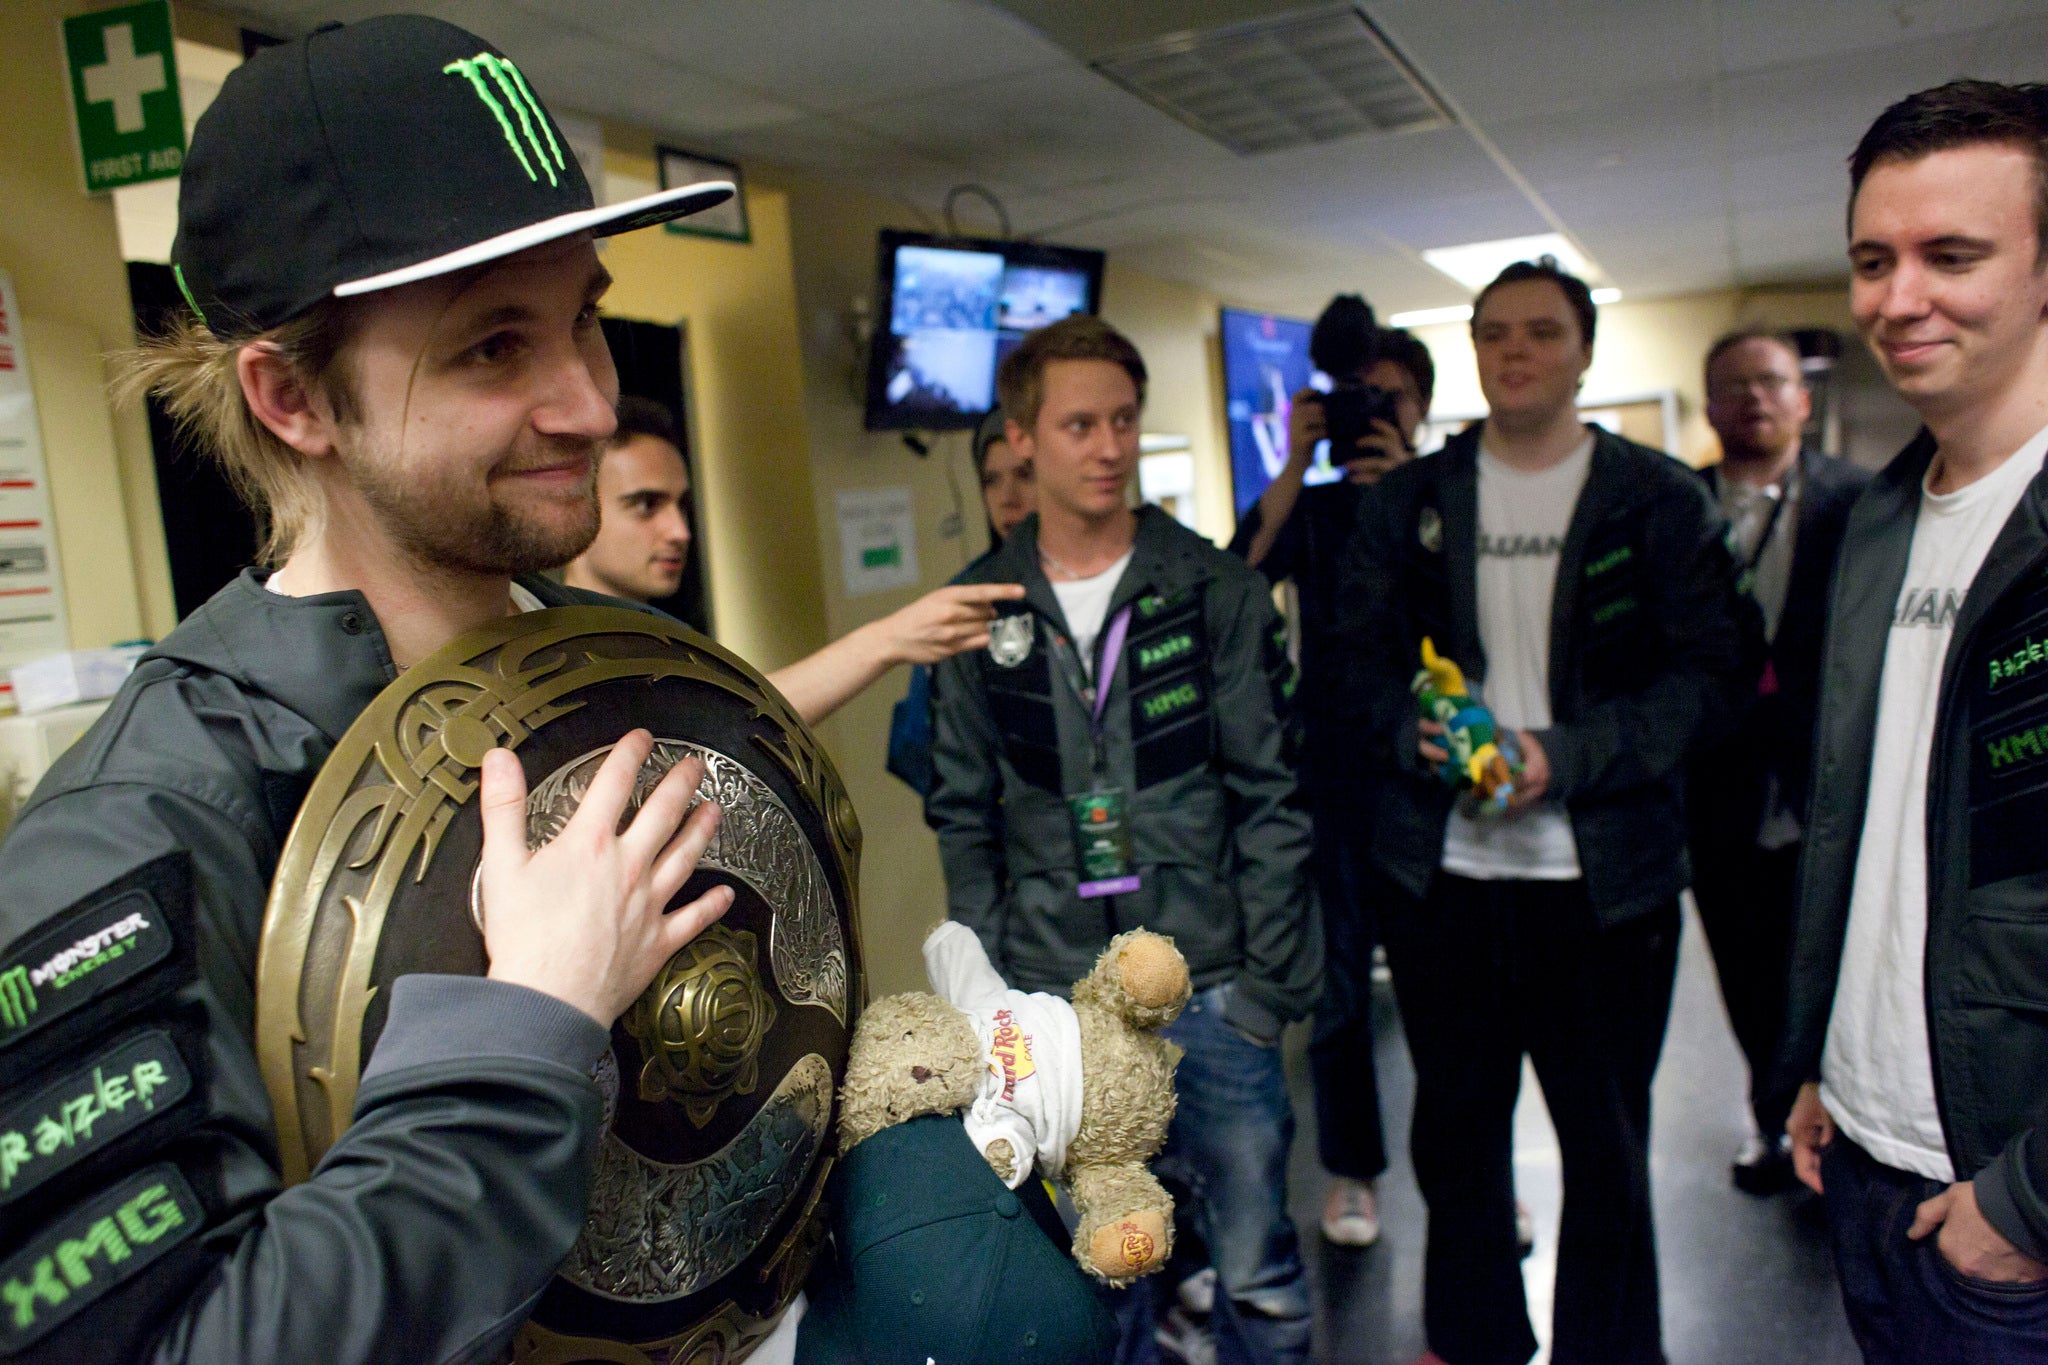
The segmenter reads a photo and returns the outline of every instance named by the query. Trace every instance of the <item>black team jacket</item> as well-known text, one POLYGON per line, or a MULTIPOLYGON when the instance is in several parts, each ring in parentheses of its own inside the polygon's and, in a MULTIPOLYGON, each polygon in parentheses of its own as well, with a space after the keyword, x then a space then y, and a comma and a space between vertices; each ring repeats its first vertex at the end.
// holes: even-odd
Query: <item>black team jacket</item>
MULTIPOLYGON (((1570 814, 1588 895, 1599 924, 1611 926, 1669 903, 1689 882, 1682 795, 1684 759, 1695 742, 1724 733, 1743 697, 1754 690, 1761 632, 1754 603, 1740 593, 1722 517, 1693 471, 1662 453, 1596 428, 1590 468, 1562 546, 1552 606, 1549 681, 1554 726, 1538 734, 1552 767, 1548 791, 1570 814)), ((1421 897, 1439 868, 1453 794, 1416 755, 1417 717, 1410 689, 1425 635, 1477 683, 1487 676, 1477 617, 1477 493, 1479 426, 1453 437, 1440 453, 1391 470, 1362 505, 1345 560, 1339 596, 1343 691, 1354 704, 1352 745, 1371 790, 1369 846, 1376 862, 1412 895, 1421 897)))
MULTIPOLYGON (((1820 691, 1820 668, 1832 576, 1851 508, 1872 475, 1847 461, 1804 448, 1798 456, 1800 486, 1791 576, 1775 637, 1767 645, 1774 690, 1755 696, 1744 708, 1729 739, 1695 755, 1689 765, 1687 804, 1694 859, 1710 848, 1753 847, 1766 804, 1768 775, 1776 771, 1785 808, 1803 814, 1810 789, 1810 762, 1820 691)), ((1720 494, 1720 471, 1713 466, 1700 473, 1715 500, 1720 494)))
POLYGON ((1139 891, 1087 900, 1079 899, 1075 838, 1066 798, 1100 785, 1091 761, 1090 715, 1066 621, 1038 562, 1036 517, 1025 519, 1000 550, 963 576, 963 581, 1025 584, 1023 601, 1003 604, 991 648, 955 656, 934 669, 933 725, 936 784, 927 799, 926 817, 938 835, 951 915, 975 930, 1011 986, 1066 994, 1116 932, 1142 926, 1173 936, 1198 988, 1232 983, 1226 1018, 1254 1039, 1277 1041, 1283 1023, 1307 1015, 1320 992, 1323 944, 1318 908, 1303 871, 1310 841, 1308 815, 1298 802, 1287 718, 1294 678, 1265 579, 1155 508, 1140 508, 1132 559, 1116 588, 1095 651, 1098 672, 1110 620, 1127 604, 1134 613, 1104 709, 1102 780, 1126 791, 1139 891), (993 648, 1010 637, 1029 644, 1019 657, 993 648))
MULTIPOLYGON (((387 1023, 361 1079, 353 1120, 306 1182, 283 1190, 271 1109, 253 1043, 256 957, 265 904, 283 843, 314 776, 357 716, 397 674, 373 612, 355 591, 296 598, 271 593, 253 570, 230 582, 140 661, 103 717, 52 766, 0 847, 0 1359, 205 1363, 497 1360, 581 1230, 602 1110, 593 1072, 609 1032, 576 1008, 524 987, 472 977, 406 976, 394 983, 387 1023)), ((542 604, 624 603, 524 577, 542 604)))
MULTIPOLYGON (((1943 671, 1928 770, 1925 1006, 1936 1100, 1956 1178, 1972 1181, 1985 1218, 2026 1255, 2048 1261, 2048 837, 2048 472, 2035 479, 2003 527, 1961 604, 1943 671)), ((1906 571, 1933 439, 1924 430, 1871 484, 1851 511, 1834 582, 1821 681, 1812 796, 1802 859, 1787 1019, 1776 1082, 1788 1088, 1817 1078, 1839 974, 1870 779, 1883 662, 1906 571)))

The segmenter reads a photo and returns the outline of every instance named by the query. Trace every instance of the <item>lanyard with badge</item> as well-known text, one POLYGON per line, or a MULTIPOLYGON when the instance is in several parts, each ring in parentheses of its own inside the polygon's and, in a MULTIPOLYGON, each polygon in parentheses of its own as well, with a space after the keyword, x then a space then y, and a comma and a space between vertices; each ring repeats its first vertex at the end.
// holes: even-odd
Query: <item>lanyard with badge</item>
POLYGON ((1110 621, 1094 686, 1079 689, 1090 705, 1091 757, 1091 789, 1066 797, 1073 829, 1079 873, 1078 896, 1085 899, 1135 892, 1141 883, 1135 868, 1125 789, 1107 781, 1107 767, 1103 744, 1103 719, 1112 682, 1130 625, 1132 609, 1128 604, 1110 621))

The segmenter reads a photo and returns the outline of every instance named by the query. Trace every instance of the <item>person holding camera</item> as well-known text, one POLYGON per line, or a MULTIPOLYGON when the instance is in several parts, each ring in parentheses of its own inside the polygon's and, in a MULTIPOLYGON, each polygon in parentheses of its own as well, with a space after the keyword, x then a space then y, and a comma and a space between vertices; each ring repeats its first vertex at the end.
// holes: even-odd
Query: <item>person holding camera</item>
POLYGON ((1688 884, 1681 765, 1692 746, 1724 732, 1755 679, 1754 606, 1741 595, 1724 519, 1699 479, 1681 463, 1581 421, 1576 397, 1593 355, 1596 310, 1583 281, 1547 261, 1512 264, 1476 297, 1471 328, 1488 417, 1430 458, 1393 469, 1361 507, 1340 573, 1338 646, 1347 735, 1331 746, 1365 771, 1373 791, 1365 837, 1386 889, 1380 916, 1417 1081, 1410 1151, 1429 1212, 1424 1291, 1429 1365, 1519 1365, 1537 1350, 1516 1253, 1512 1197, 1513 1115, 1526 1056, 1532 1060, 1558 1136, 1566 1193, 1558 1236, 1551 1359, 1558 1365, 1663 1365, 1648 1156, 1651 1081, 1662 1045, 1677 963, 1680 893, 1688 884), (1419 720, 1411 685, 1426 640, 1483 688, 1500 733, 1516 737, 1521 765, 1504 812, 1458 797, 1441 774, 1450 740, 1440 723, 1419 720))
POLYGON ((1371 1246, 1381 1235, 1374 1182, 1387 1169, 1370 1023, 1372 957, 1377 937, 1365 862, 1355 844, 1364 823, 1354 797, 1357 785, 1327 760, 1342 750, 1324 742, 1341 695, 1329 666, 1338 561, 1361 500, 1384 473, 1414 457, 1413 437, 1428 410, 1435 369, 1427 347, 1407 332, 1378 329, 1370 305, 1354 294, 1332 300, 1311 334, 1311 358, 1338 386, 1328 395, 1309 388, 1295 395, 1288 420, 1288 447, 1285 467, 1240 524, 1231 548, 1272 581, 1295 583, 1301 623, 1300 712, 1305 736, 1301 779, 1316 827, 1312 863, 1324 909, 1326 975, 1310 1048, 1320 1160, 1331 1177, 1320 1222, 1324 1237, 1336 1246, 1371 1246), (1303 484, 1316 447, 1330 438, 1332 463, 1345 468, 1343 480, 1307 488, 1303 484))

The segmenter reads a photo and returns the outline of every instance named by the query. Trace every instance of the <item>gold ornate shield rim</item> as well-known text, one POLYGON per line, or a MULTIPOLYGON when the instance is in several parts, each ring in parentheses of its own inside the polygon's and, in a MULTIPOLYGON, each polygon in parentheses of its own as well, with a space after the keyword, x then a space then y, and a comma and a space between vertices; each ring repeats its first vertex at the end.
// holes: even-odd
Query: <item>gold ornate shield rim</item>
POLYGON ((268 900, 258 955, 256 1042, 260 1069, 272 1100, 285 1182, 300 1182, 349 1123, 361 1068, 361 1023, 376 991, 370 978, 386 915, 405 875, 420 881, 455 814, 477 791, 477 767, 491 747, 517 748, 542 728, 585 705, 573 697, 581 688, 618 680, 684 679, 716 687, 742 700, 777 733, 755 739, 822 816, 849 909, 849 996, 856 1010, 864 994, 858 911, 859 825, 843 783, 824 748, 770 683, 738 657, 669 618, 623 608, 576 606, 510 616, 468 633, 405 671, 366 707, 315 777, 287 838, 268 900), (372 868, 366 894, 344 898, 346 946, 332 982, 307 982, 306 960, 330 882, 346 856, 350 871, 372 868), (661 655, 613 656, 575 648, 578 639, 637 637, 665 648, 661 655), (382 771, 360 788, 358 780, 372 763, 382 771), (326 992, 307 1001, 308 984, 326 992))

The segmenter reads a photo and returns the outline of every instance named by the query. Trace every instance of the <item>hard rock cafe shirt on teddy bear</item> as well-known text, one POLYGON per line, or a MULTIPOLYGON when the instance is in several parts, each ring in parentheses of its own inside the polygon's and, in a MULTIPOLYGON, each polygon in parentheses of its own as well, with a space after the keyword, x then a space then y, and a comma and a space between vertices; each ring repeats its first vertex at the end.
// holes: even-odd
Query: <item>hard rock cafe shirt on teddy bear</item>
POLYGON ((1014 1190, 1028 1178, 1034 1160, 1042 1176, 1057 1176, 1063 1168, 1067 1148, 1079 1128, 1083 1092, 1080 1030, 1072 1004, 1054 995, 1010 990, 991 965, 977 936, 964 925, 949 920, 930 935, 923 948, 928 975, 936 992, 969 1018, 981 1042, 987 1066, 977 1096, 962 1120, 970 1139, 985 1155, 995 1140, 1006 1139, 1019 1159, 1005 1183, 1014 1190))

